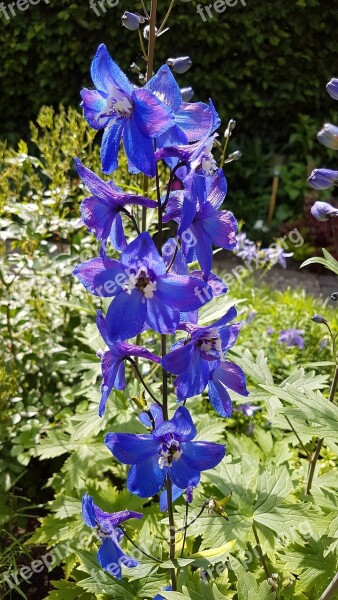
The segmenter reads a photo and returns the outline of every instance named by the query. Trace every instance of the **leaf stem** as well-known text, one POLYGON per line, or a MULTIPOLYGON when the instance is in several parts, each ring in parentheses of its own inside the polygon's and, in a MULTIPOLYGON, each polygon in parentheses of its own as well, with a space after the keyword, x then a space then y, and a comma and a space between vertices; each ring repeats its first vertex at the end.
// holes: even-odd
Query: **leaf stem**
MULTIPOLYGON (((310 461, 307 480, 306 489, 306 494, 310 496, 316 466, 319 458, 320 452, 324 442, 324 437, 317 440, 316 448, 313 455, 310 461)), ((338 383, 338 366, 336 366, 332 383, 330 391, 329 401, 333 403, 338 383)))
POLYGON ((181 558, 183 557, 185 545, 187 534, 188 522, 189 504, 187 500, 186 499, 185 516, 185 524, 183 530, 184 530, 182 547, 181 552, 181 558))
POLYGON ((147 392, 154 401, 157 404, 161 407, 163 406, 151 391, 146 383, 143 378, 143 377, 140 372, 139 368, 137 364, 133 359, 129 357, 127 360, 131 363, 141 383, 147 392))
POLYGON ((263 555, 258 535, 255 524, 253 521, 252 526, 252 527, 254 535, 256 542, 256 546, 260 559, 262 565, 265 572, 267 578, 270 578, 270 574, 266 563, 264 555, 263 555))
POLYGON ((168 19, 169 19, 170 15, 175 3, 175 0, 171 0, 171 2, 167 12, 159 29, 157 33, 157 36, 161 35, 160 34, 163 30, 168 19))
POLYGON ((284 415, 295 436, 296 436, 299 442, 309 461, 311 460, 311 456, 309 452, 306 448, 297 432, 289 419, 286 415, 284 415))
POLYGON ((155 561, 159 563, 161 563, 161 560, 147 553, 134 542, 127 532, 124 527, 120 525, 120 530, 121 528, 126 537, 133 546, 137 549, 145 556, 150 559, 155 561))

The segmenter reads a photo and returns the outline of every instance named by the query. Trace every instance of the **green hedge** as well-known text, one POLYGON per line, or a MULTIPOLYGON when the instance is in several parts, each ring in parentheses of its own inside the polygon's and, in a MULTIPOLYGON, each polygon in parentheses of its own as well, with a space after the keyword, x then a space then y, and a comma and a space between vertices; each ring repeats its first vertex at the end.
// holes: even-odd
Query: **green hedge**
MULTIPOLYGON (((241 142, 243 151, 249 152, 246 169, 236 164, 236 188, 241 190, 241 198, 237 200, 243 208, 241 216, 250 221, 250 210, 246 210, 246 199, 251 191, 245 180, 255 176, 257 159, 265 164, 259 175, 261 181, 254 195, 259 205, 259 188, 265 197, 261 214, 255 210, 255 218, 263 215, 272 175, 266 157, 278 153, 295 154, 306 169, 309 158, 299 147, 289 152, 287 145, 301 114, 308 117, 312 136, 335 107, 325 90, 325 84, 331 76, 338 76, 338 48, 337 43, 338 11, 332 0, 246 0, 246 7, 241 3, 219 15, 212 9, 213 18, 203 21, 196 12, 198 1, 177 0, 170 23, 170 31, 158 39, 157 67, 170 55, 190 54, 195 65, 187 74, 179 77, 180 84, 194 86, 197 99, 205 99, 211 95, 223 119, 236 118, 237 124, 235 143, 241 142)), ((19 134, 28 137, 28 121, 36 116, 41 105, 79 105, 79 91, 83 85, 90 86, 89 65, 98 44, 103 41, 122 67, 127 70, 134 59, 142 66, 137 34, 120 26, 120 17, 125 9, 140 10, 140 4, 121 0, 116 7, 109 8, 98 18, 87 0, 77 3, 67 0, 40 0, 40 4, 32 5, 24 12, 17 11, 16 17, 6 21, 2 15, 0 76, 2 92, 0 98, 0 137, 9 137, 12 142, 19 134)), ((293 199, 286 194, 286 202, 300 209, 300 198, 293 199)), ((169 0, 159 2, 161 16, 165 13, 169 0)), ((201 2, 201 7, 212 6, 209 2, 201 2)))

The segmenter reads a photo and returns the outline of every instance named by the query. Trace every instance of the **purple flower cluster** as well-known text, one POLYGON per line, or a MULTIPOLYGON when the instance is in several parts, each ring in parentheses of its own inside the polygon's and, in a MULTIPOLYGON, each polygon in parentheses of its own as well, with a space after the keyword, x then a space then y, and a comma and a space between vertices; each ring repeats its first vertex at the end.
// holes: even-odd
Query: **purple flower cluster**
MULTIPOLYGON (((98 49, 91 66, 91 74, 95 90, 83 89, 81 95, 85 118, 93 128, 103 130, 101 149, 102 172, 108 176, 117 169, 121 142, 124 147, 130 172, 156 178, 157 200, 122 190, 111 180, 103 180, 76 159, 77 171, 91 194, 81 204, 82 222, 100 243, 100 255, 78 265, 73 273, 92 295, 112 299, 105 316, 99 310, 96 323, 107 348, 100 353, 102 373, 100 416, 104 414, 108 398, 113 389, 126 389, 126 363, 130 364, 142 380, 138 365, 139 359, 161 364, 163 369, 176 376, 174 382, 178 403, 199 395, 207 388, 210 402, 220 416, 228 417, 232 414, 231 390, 244 396, 248 395, 243 371, 226 357, 239 335, 241 323, 229 323, 238 315, 233 307, 214 324, 202 327, 198 325, 198 308, 226 291, 226 287, 212 272, 213 245, 230 250, 236 247, 237 222, 232 213, 221 207, 227 192, 227 182, 212 153, 214 140, 220 121, 213 104, 185 102, 169 66, 180 73, 184 67, 183 62, 167 63, 141 88, 135 87, 111 58, 103 43, 98 49), (148 232, 140 230, 135 207, 157 208, 160 225, 170 222, 175 238, 163 239, 162 226, 155 243, 148 232), (149 329, 163 336, 184 332, 185 337, 174 343, 169 353, 162 352, 162 358, 139 344, 142 335, 149 329), (161 183, 157 175, 159 161, 163 161, 163 169, 169 173, 169 183, 163 195, 160 190, 161 183), (127 220, 135 227, 134 239, 128 241, 125 227, 127 220), (200 269, 191 270, 191 264, 197 262, 200 269)), ((153 496, 171 484, 174 500, 186 490, 188 500, 192 498, 192 491, 199 483, 202 471, 215 467, 225 456, 225 445, 194 440, 197 432, 188 409, 181 405, 170 419, 167 405, 146 389, 157 402, 139 418, 152 432, 143 434, 113 432, 106 435, 105 444, 117 460, 130 466, 126 485, 130 492, 144 498, 153 496)), ((121 578, 121 564, 136 566, 136 562, 125 555, 119 545, 124 533, 119 524, 129 518, 142 518, 138 512, 103 513, 87 494, 83 500, 83 516, 86 524, 96 529, 102 542, 98 555, 100 565, 111 572, 110 565, 115 562, 119 565, 112 574, 121 578)), ((125 13, 125 27, 138 29, 137 15, 125 13)), ((167 496, 162 492, 161 506, 167 506, 167 496)), ((184 56, 185 66, 191 60, 184 56)))
POLYGON ((267 248, 262 248, 253 241, 248 239, 245 233, 241 233, 236 236, 236 244, 233 251, 238 256, 248 263, 254 263, 257 268, 269 266, 270 267, 279 264, 285 269, 287 266, 286 259, 293 255, 293 253, 287 253, 278 243, 274 244, 267 248))

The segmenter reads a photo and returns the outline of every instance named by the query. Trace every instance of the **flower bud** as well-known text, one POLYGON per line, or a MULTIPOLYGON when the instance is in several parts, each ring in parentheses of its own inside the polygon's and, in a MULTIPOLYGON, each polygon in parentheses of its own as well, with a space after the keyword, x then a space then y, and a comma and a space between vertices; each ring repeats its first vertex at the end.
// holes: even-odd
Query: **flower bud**
POLYGON ((179 74, 183 74, 189 70, 192 65, 192 61, 190 57, 188 56, 184 56, 186 57, 170 58, 166 61, 168 66, 172 68, 174 72, 179 74))
POLYGON ((138 74, 140 73, 140 69, 136 63, 134 61, 130 66, 131 71, 134 73, 138 74))
POLYGON ((145 22, 145 18, 137 14, 126 11, 125 11, 122 17, 122 24, 129 30, 134 31, 139 29, 140 24, 142 24, 145 22))
POLYGON ((241 159, 242 155, 242 152, 238 150, 228 156, 228 158, 226 162, 236 161, 241 159))
POLYGON ((337 78, 333 78, 327 83, 326 87, 327 91, 333 99, 338 100, 338 80, 337 78))
POLYGON ((328 322, 326 318, 318 314, 316 314, 310 319, 314 322, 318 324, 327 324, 328 322))
POLYGON ((331 297, 331 300, 334 300, 332 301, 337 302, 338 300, 338 292, 333 292, 335 293, 332 293, 330 297, 331 297))
POLYGON ((316 189, 321 190, 329 188, 338 183, 338 171, 327 169, 314 169, 308 179, 308 181, 313 188, 316 189))
POLYGON ((320 143, 329 148, 333 150, 338 150, 338 127, 330 123, 326 123, 320 131, 318 132, 317 137, 320 143))
MULTIPOLYGON (((143 37, 147 40, 149 40, 150 32, 150 26, 148 25, 146 25, 143 30, 143 37)), ((155 36, 157 33, 157 29, 155 26, 155 36)))
POLYGON ((331 205, 325 202, 316 201, 312 207, 310 211, 313 217, 320 221, 326 221, 330 219, 338 216, 338 210, 331 205))
POLYGON ((236 122, 234 119, 230 119, 228 123, 227 128, 225 131, 224 136, 226 138, 230 137, 232 133, 236 126, 236 122))
POLYGON ((194 95, 194 91, 192 87, 181 88, 182 100, 184 102, 188 102, 192 99, 194 95))
POLYGON ((189 486, 186 491, 186 502, 189 504, 191 504, 193 500, 193 489, 195 489, 191 486, 189 486))

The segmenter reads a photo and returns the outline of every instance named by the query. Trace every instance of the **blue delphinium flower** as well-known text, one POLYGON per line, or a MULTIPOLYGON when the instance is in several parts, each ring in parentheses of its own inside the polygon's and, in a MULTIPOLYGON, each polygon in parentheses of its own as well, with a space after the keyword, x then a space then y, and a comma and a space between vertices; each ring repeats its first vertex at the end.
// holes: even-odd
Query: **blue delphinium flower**
POLYGON ((91 74, 96 90, 83 89, 81 93, 85 118, 94 129, 104 129, 101 149, 102 171, 108 174, 117 169, 119 148, 122 137, 126 154, 131 164, 139 170, 151 177, 155 176, 154 139, 175 124, 171 109, 148 90, 135 88, 110 56, 105 45, 101 43, 91 64, 91 74))
POLYGON ((105 440, 106 446, 121 463, 131 465, 127 479, 127 489, 145 499, 159 492, 169 477, 174 485, 181 489, 185 489, 191 486, 197 486, 200 480, 201 471, 213 468, 222 460, 225 454, 225 446, 218 444, 202 441, 192 442, 197 433, 189 412, 185 407, 180 407, 175 413, 172 419, 164 422, 155 428, 151 434, 140 434, 108 433, 105 440))
POLYGON ((332 218, 336 218, 338 215, 338 209, 334 207, 328 203, 319 201, 316 201, 311 208, 311 215, 319 221, 326 221, 332 218))
POLYGON ((279 338, 279 342, 284 344, 288 347, 297 346, 301 351, 304 347, 304 340, 303 336, 304 334, 304 330, 300 330, 291 328, 287 330, 281 330, 279 338))
MULTIPOLYGON (((158 149, 163 147, 194 142, 204 137, 212 128, 215 118, 213 109, 206 104, 201 102, 189 103, 183 102, 181 91, 175 79, 167 65, 163 65, 144 87, 149 90, 163 102, 170 107, 173 112, 175 122, 173 127, 169 128, 162 134, 156 138, 156 146, 158 149)), ((168 165, 172 166, 178 161, 167 159, 168 165)))
POLYGON ((199 395, 208 385, 209 399, 214 408, 221 416, 228 417, 232 414, 232 402, 226 387, 244 396, 248 395, 245 382, 245 376, 240 367, 225 359, 225 354, 234 344, 238 336, 242 323, 228 324, 237 314, 234 306, 219 320, 212 325, 203 327, 189 323, 182 323, 178 326, 189 333, 190 337, 186 340, 181 340, 174 344, 170 352, 162 358, 162 366, 169 372, 177 375, 174 383, 178 401, 182 401, 193 396, 199 395))
POLYGON ((211 271, 213 254, 212 249, 213 244, 224 249, 233 249, 236 245, 237 221, 231 212, 224 210, 219 210, 226 194, 227 186, 223 172, 219 169, 207 183, 208 193, 206 201, 201 204, 197 203, 195 214, 191 222, 189 214, 183 210, 184 192, 174 192, 169 198, 164 221, 174 220, 179 222, 178 234, 180 234, 182 250, 189 264, 198 260, 205 278, 208 278, 211 271), (191 245, 191 236, 196 241, 191 245))
POLYGON ((93 498, 86 493, 82 500, 82 513, 84 521, 88 526, 96 529, 98 536, 102 541, 102 544, 98 551, 97 557, 100 566, 118 579, 121 579, 121 565, 123 564, 129 568, 138 566, 138 562, 124 553, 120 546, 120 542, 123 537, 123 531, 118 527, 122 522, 134 518, 140 519, 144 516, 140 513, 127 510, 114 513, 109 513, 102 510, 93 502, 93 498))
POLYGON ((106 320, 101 311, 98 311, 97 321, 97 325, 102 337, 108 346, 109 350, 100 353, 102 373, 101 398, 99 409, 99 415, 102 416, 105 410, 107 400, 113 388, 120 390, 126 389, 125 370, 125 361, 132 357, 136 357, 145 358, 153 362, 160 363, 160 357, 152 353, 145 348, 130 344, 125 342, 115 343, 111 341, 107 332, 106 324, 106 320))
POLYGON ((194 277, 167 273, 165 264, 158 252, 148 232, 144 232, 128 245, 121 255, 120 261, 104 257, 98 257, 85 262, 75 268, 74 273, 85 287, 94 295, 108 297, 116 297, 110 305, 107 313, 106 324, 108 336, 112 342, 122 341, 134 337, 147 326, 160 333, 167 334, 174 334, 180 319, 180 312, 195 310, 201 307, 204 303, 212 298, 212 289, 202 280, 194 277))
POLYGON ((238 405, 236 409, 241 412, 246 416, 250 418, 253 417, 254 413, 261 410, 261 407, 247 403, 243 403, 243 404, 238 405))
POLYGON ((156 208, 157 204, 156 202, 147 198, 133 194, 125 193, 111 181, 105 182, 89 169, 84 166, 80 160, 76 159, 76 164, 78 172, 83 181, 92 194, 92 196, 85 198, 81 204, 81 211, 82 219, 89 231, 95 234, 97 240, 105 242, 110 239, 112 246, 118 250, 123 250, 127 245, 122 223, 121 212, 127 204, 138 205, 150 208, 156 208))

